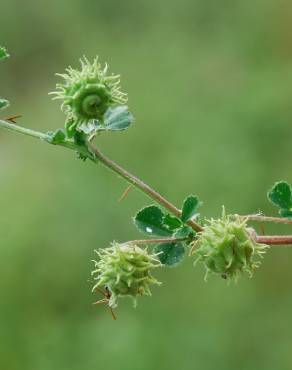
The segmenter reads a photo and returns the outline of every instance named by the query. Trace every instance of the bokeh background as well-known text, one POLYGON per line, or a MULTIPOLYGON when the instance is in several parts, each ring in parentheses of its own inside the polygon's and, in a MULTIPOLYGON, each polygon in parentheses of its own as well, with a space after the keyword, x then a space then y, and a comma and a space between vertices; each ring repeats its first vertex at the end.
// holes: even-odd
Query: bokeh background
MULTIPOLYGON (((207 217, 220 215, 223 203, 229 211, 243 214, 260 210, 275 215, 276 211, 266 200, 266 192, 276 180, 284 179, 291 182, 292 140, 292 3, 288 0, 147 0, 94 0, 10 1, 0 2, 1 43, 9 49, 12 57, 1 65, 1 96, 11 100, 12 106, 6 114, 22 114, 21 124, 40 130, 54 129, 63 126, 64 118, 57 103, 47 97, 57 80, 53 73, 63 71, 67 65, 77 66, 79 57, 85 54, 91 59, 97 54, 111 65, 111 70, 122 74, 122 86, 129 95, 129 104, 137 122, 128 132, 104 135, 97 140, 103 151, 151 184, 177 205, 190 193, 197 194, 205 202, 201 213, 207 217)), ((165 269, 157 273, 164 286, 154 289, 152 298, 140 299, 138 309, 132 309, 131 302, 122 301, 117 312, 119 321, 113 322, 106 307, 92 306, 90 274, 94 249, 108 246, 113 239, 123 241, 139 237, 130 219, 140 207, 152 202, 134 190, 123 203, 116 202, 127 184, 101 168, 81 161, 68 151, 3 131, 0 135, 0 192, 1 196, 0 235, 0 368, 10 370, 90 370, 94 369, 121 370, 177 369, 232 370, 287 370, 292 368, 292 307, 291 278, 292 248, 272 248, 253 279, 242 278, 236 286, 212 277, 206 284, 202 267, 194 269, 190 259, 175 269, 165 269)), ((266 233, 291 233, 291 228, 267 225, 266 233)))

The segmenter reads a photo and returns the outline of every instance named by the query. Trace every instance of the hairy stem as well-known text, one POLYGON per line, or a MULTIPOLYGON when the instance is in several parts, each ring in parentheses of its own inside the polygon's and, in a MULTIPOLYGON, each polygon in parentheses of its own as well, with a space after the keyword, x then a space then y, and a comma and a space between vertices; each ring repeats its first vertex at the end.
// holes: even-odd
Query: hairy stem
MULTIPOLYGON (((106 167, 124 179, 135 187, 140 190, 163 207, 169 211, 176 216, 179 217, 181 216, 181 210, 176 207, 170 202, 160 194, 152 188, 137 177, 133 175, 122 167, 107 157, 103 154, 96 148, 90 145, 90 151, 95 155, 89 158, 94 162, 100 162, 106 167)), ((46 141, 50 143, 50 136, 47 134, 28 129, 22 127, 4 120, 0 120, 0 127, 36 138, 46 141)), ((56 144, 67 148, 75 150, 84 154, 84 147, 78 145, 71 141, 66 141, 61 144, 56 144)), ((194 221, 189 221, 188 225, 198 232, 204 229, 194 221)))
POLYGON ((178 238, 173 238, 169 237, 171 238, 163 238, 151 239, 133 240, 122 243, 122 245, 132 244, 135 245, 139 245, 156 244, 171 243, 175 243, 188 240, 189 239, 188 237, 178 238))
POLYGON ((261 244, 274 245, 292 245, 292 235, 283 235, 279 236, 275 235, 273 236, 256 236, 256 242, 261 244))
MULTIPOLYGON (((90 149, 94 156, 90 156, 91 160, 96 163, 100 162, 106 167, 118 175, 150 197, 152 199, 178 217, 181 217, 181 211, 155 190, 141 180, 107 157, 98 149, 90 145, 90 149)), ((4 120, 0 120, 0 127, 12 131, 36 138, 50 143, 50 137, 48 134, 28 129, 4 120)), ((256 235, 255 238, 258 243, 270 245, 292 245, 292 235, 274 236, 260 236, 256 235)), ((259 215, 246 215, 239 217, 252 221, 281 223, 288 224, 292 224, 292 219, 276 217, 271 217, 259 215)), ((162 238, 156 239, 135 240, 127 242, 133 244, 174 243, 186 240, 186 238, 162 238)), ((87 150, 71 141, 67 141, 58 145, 74 150, 75 150, 84 154, 88 154, 87 150)), ((194 221, 189 221, 188 224, 196 231, 203 231, 203 228, 194 221)))
POLYGON ((4 120, 0 120, 0 127, 8 130, 11 131, 17 132, 25 135, 40 139, 41 140, 47 141, 49 140, 49 136, 47 134, 22 127, 13 123, 4 120))
POLYGON ((290 218, 272 217, 260 215, 239 215, 239 217, 245 219, 249 221, 264 222, 282 223, 285 224, 292 224, 292 219, 290 218))
MULTIPOLYGON (((181 211, 165 198, 148 185, 138 178, 127 171, 122 167, 101 153, 101 151, 96 148, 92 146, 90 148, 100 162, 105 166, 123 178, 128 182, 143 192, 147 195, 152 199, 176 216, 179 217, 181 216, 181 211)), ((194 221, 189 221, 188 224, 190 226, 196 231, 198 232, 204 229, 194 221)))

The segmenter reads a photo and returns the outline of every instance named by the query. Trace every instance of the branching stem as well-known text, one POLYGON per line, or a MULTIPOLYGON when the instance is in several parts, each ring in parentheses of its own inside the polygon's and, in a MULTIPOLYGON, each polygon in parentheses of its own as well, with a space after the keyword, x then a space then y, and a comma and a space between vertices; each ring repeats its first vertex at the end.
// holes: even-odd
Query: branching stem
MULTIPOLYGON (((179 217, 181 216, 181 211, 165 198, 160 194, 152 188, 137 177, 133 175, 115 162, 110 159, 103 154, 102 154, 100 150, 90 145, 90 152, 94 154, 90 158, 94 163, 100 162, 106 167, 115 173, 140 190, 163 207, 169 211, 176 216, 179 217)), ((50 136, 47 134, 28 129, 22 127, 4 120, 0 120, 0 127, 4 128, 8 130, 16 132, 36 138, 43 140, 50 143, 50 136)), ((84 154, 84 147, 79 146, 72 141, 65 141, 64 143, 58 144, 69 149, 75 150, 84 154)), ((191 220, 188 223, 194 230, 198 232, 203 230, 202 227, 195 222, 191 220)))
MULTIPOLYGON (((92 161, 96 163, 100 162, 106 167, 140 190, 152 199, 176 216, 181 217, 181 211, 155 190, 141 180, 107 157, 98 149, 90 145, 89 149, 91 154, 89 156, 92 161)), ((36 138, 51 143, 51 138, 49 134, 44 133, 25 128, 11 122, 0 120, 0 127, 12 131, 36 138)), ((270 236, 260 236, 256 235, 255 238, 258 243, 272 245, 292 245, 292 235, 270 236)), ((292 219, 274 217, 270 217, 259 215, 247 215, 240 217, 250 221, 265 222, 271 222, 288 224, 292 224, 292 219)), ((162 238, 158 239, 135 240, 126 242, 132 244, 149 244, 170 243, 174 243, 186 240, 188 238, 162 238)), ((73 141, 68 140, 58 145, 77 151, 83 154, 88 154, 89 153, 87 149, 78 145, 73 141)), ((204 229, 194 221, 189 221, 188 223, 195 231, 199 232, 204 229)))
MULTIPOLYGON (((100 162, 105 166, 123 178, 128 182, 140 190, 154 200, 159 204, 176 216, 179 217, 181 216, 181 211, 177 208, 170 202, 160 194, 148 185, 138 178, 127 171, 122 167, 113 161, 102 154, 100 150, 90 145, 92 151, 100 162)), ((202 227, 193 221, 189 221, 188 224, 190 226, 196 231, 198 232, 203 230, 202 227)))

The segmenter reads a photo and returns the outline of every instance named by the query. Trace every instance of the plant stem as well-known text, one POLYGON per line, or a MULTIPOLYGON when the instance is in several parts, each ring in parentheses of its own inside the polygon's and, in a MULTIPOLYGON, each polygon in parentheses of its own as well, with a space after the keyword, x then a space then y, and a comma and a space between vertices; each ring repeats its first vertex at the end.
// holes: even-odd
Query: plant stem
POLYGON ((138 245, 154 244, 171 243, 175 243, 188 240, 189 239, 188 237, 178 238, 173 238, 169 237, 171 238, 163 238, 151 239, 137 240, 133 240, 122 243, 120 244, 125 245, 129 244, 138 245))
POLYGON ((256 236, 256 238, 255 238, 257 243, 271 245, 292 245, 292 235, 283 235, 279 236, 275 235, 276 236, 256 236))
POLYGON ((47 134, 40 132, 35 131, 30 129, 25 128, 10 122, 2 120, 0 120, 0 127, 8 130, 11 131, 17 132, 25 135, 40 139, 41 140, 47 141, 49 140, 49 136, 47 134))
MULTIPOLYGON (((96 148, 91 145, 88 147, 95 157, 89 157, 94 163, 100 162, 106 167, 118 175, 150 197, 152 199, 176 216, 179 217, 181 216, 181 211, 165 198, 148 185, 141 180, 107 157, 103 154, 96 148)), ((28 129, 22 127, 4 120, 0 120, 0 127, 16 132, 36 138, 43 140, 50 143, 50 136, 47 134, 28 129)), ((75 150, 84 154, 84 147, 79 146, 71 141, 65 141, 64 143, 58 144, 69 149, 75 150)), ((190 220, 188 223, 188 225, 198 232, 204 229, 194 221, 190 220)))
MULTIPOLYGON (((181 215, 181 211, 170 202, 144 182, 107 157, 98 149, 90 145, 90 149, 93 155, 88 155, 92 161, 96 163, 100 162, 106 167, 118 175, 150 197, 152 199, 179 218, 181 215)), ((52 138, 48 134, 25 128, 8 121, 0 120, 0 127, 12 131, 42 140, 52 144, 50 140, 52 138)), ((254 235, 255 239, 257 243, 271 245, 292 245, 292 235, 270 236, 262 236, 254 235)), ((258 215, 248 215, 244 216, 238 216, 250 221, 282 223, 287 224, 292 224, 292 219, 276 217, 270 217, 258 215)), ((122 244, 144 244, 175 243, 181 241, 187 240, 187 238, 161 238, 157 239, 134 240, 122 244)), ((90 154, 86 148, 79 146, 72 141, 66 141, 58 145, 77 151, 85 155, 90 154)), ((198 232, 203 231, 203 228, 194 221, 189 221, 188 225, 198 232)))
MULTIPOLYGON (((128 182, 143 192, 147 195, 152 199, 175 215, 175 216, 180 217, 182 212, 177 208, 170 202, 148 185, 138 178, 127 171, 122 167, 113 161, 102 154, 100 150, 90 145, 90 148, 100 162, 105 166, 123 178, 128 182)), ((188 224, 190 226, 196 231, 198 232, 204 229, 194 221, 189 221, 188 224)))
POLYGON ((260 215, 239 215, 239 217, 245 219, 249 221, 264 222, 270 222, 288 224, 292 224, 292 219, 290 218, 272 217, 260 215))

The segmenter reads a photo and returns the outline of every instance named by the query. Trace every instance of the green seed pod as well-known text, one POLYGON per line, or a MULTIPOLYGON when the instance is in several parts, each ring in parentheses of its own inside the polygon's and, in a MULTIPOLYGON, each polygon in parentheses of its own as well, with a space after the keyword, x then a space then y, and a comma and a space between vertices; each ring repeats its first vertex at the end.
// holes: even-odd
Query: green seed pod
POLYGON ((127 94, 120 92, 120 82, 119 75, 107 75, 107 63, 103 68, 96 57, 92 64, 85 57, 80 60, 81 64, 81 70, 76 70, 71 67, 67 68, 65 74, 56 74, 63 78, 65 82, 57 84, 57 91, 49 93, 55 95, 54 99, 59 99, 63 100, 61 108, 67 115, 67 121, 75 123, 77 127, 83 123, 86 124, 92 120, 99 120, 102 124, 104 114, 110 106, 119 104, 121 105, 127 103, 127 94))
POLYGON ((218 274, 224 278, 237 280, 241 273, 247 272, 251 277, 254 269, 258 268, 260 264, 260 259, 269 246, 256 243, 253 237, 246 227, 246 220, 241 219, 237 216, 227 215, 223 214, 222 218, 217 220, 210 220, 202 232, 198 233, 198 239, 193 243, 192 254, 197 256, 197 260, 204 263, 206 270, 206 276, 210 273, 218 274))
POLYGON ((147 249, 141 249, 135 245, 127 244, 119 244, 114 242, 110 248, 103 249, 96 251, 99 257, 99 261, 94 261, 95 265, 95 269, 92 274, 97 282, 93 288, 93 292, 97 288, 102 288, 106 286, 110 292, 111 296, 109 302, 110 307, 117 307, 117 298, 122 297, 131 297, 134 301, 135 306, 137 296, 147 295, 151 295, 149 285, 154 284, 160 284, 151 274, 151 270, 158 267, 161 267, 161 264, 157 258, 157 255, 148 253, 147 249))

